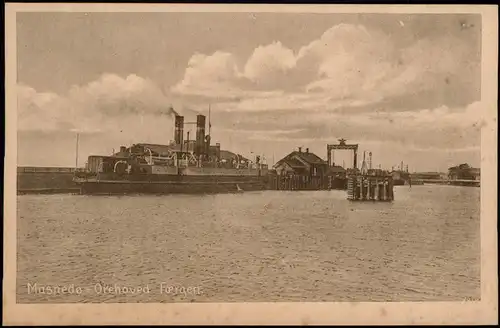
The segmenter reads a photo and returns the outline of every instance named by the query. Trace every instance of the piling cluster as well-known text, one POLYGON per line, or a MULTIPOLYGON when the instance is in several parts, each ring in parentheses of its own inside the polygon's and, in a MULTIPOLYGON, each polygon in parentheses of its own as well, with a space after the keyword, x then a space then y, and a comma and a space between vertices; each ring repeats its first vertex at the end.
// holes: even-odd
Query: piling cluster
POLYGON ((371 201, 393 201, 394 197, 393 186, 394 186, 392 177, 388 176, 353 175, 348 177, 348 199, 358 201, 362 200, 371 201))

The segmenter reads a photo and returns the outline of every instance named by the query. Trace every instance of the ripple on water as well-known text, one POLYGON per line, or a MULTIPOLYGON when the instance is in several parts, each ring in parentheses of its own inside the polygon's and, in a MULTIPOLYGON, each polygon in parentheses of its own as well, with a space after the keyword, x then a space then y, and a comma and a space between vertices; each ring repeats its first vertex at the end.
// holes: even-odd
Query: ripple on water
POLYGON ((69 195, 18 195, 18 265, 17 286, 18 302, 115 302, 334 301, 396 301, 461 300, 466 297, 480 297, 479 188, 439 186, 416 186, 411 189, 397 188, 394 203, 357 203, 345 201, 345 194, 339 191, 273 192, 196 196, 191 195, 96 197, 69 195), (81 295, 36 295, 27 291, 27 283, 35 284, 71 284, 92 287, 97 283, 133 286, 150 285, 150 294, 129 295, 85 293, 81 295), (158 290, 161 282, 188 287, 199 286, 204 293, 197 295, 161 295, 158 290))

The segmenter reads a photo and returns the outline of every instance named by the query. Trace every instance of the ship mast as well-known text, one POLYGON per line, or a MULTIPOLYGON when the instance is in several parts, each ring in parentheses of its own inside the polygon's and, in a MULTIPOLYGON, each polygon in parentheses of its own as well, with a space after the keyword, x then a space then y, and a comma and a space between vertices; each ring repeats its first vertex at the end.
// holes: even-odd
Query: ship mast
POLYGON ((211 114, 210 116, 211 112, 211 106, 209 103, 208 119, 209 123, 208 121, 209 124, 208 129, 208 135, 211 136, 211 114))
POLYGON ((79 168, 78 167, 78 154, 79 148, 78 150, 79 146, 79 132, 77 132, 76 135, 76 152, 75 169, 79 168))

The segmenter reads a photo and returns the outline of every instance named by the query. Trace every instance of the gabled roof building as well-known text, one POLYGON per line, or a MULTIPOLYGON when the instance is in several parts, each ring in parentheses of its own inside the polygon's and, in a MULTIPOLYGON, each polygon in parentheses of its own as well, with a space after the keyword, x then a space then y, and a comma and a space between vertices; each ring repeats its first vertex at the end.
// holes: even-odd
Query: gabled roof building
POLYGON ((289 154, 277 162, 274 167, 278 175, 296 175, 319 176, 326 176, 328 173, 328 163, 315 154, 309 151, 308 147, 304 153, 300 146, 298 151, 294 151, 289 154))

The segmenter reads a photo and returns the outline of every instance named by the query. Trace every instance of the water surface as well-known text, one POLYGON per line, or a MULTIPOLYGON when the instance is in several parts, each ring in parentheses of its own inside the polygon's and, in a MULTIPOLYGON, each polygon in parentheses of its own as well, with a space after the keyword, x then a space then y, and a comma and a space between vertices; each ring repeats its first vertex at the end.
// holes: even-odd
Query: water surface
POLYGON ((344 191, 272 191, 214 195, 128 196, 33 195, 18 196, 17 303, 55 302, 221 302, 266 301, 449 301, 480 297, 480 187, 426 186, 395 187, 394 203, 348 202, 344 191), (62 291, 41 293, 39 286, 81 287, 81 293, 62 291), (122 293, 102 286, 119 287, 122 293))

